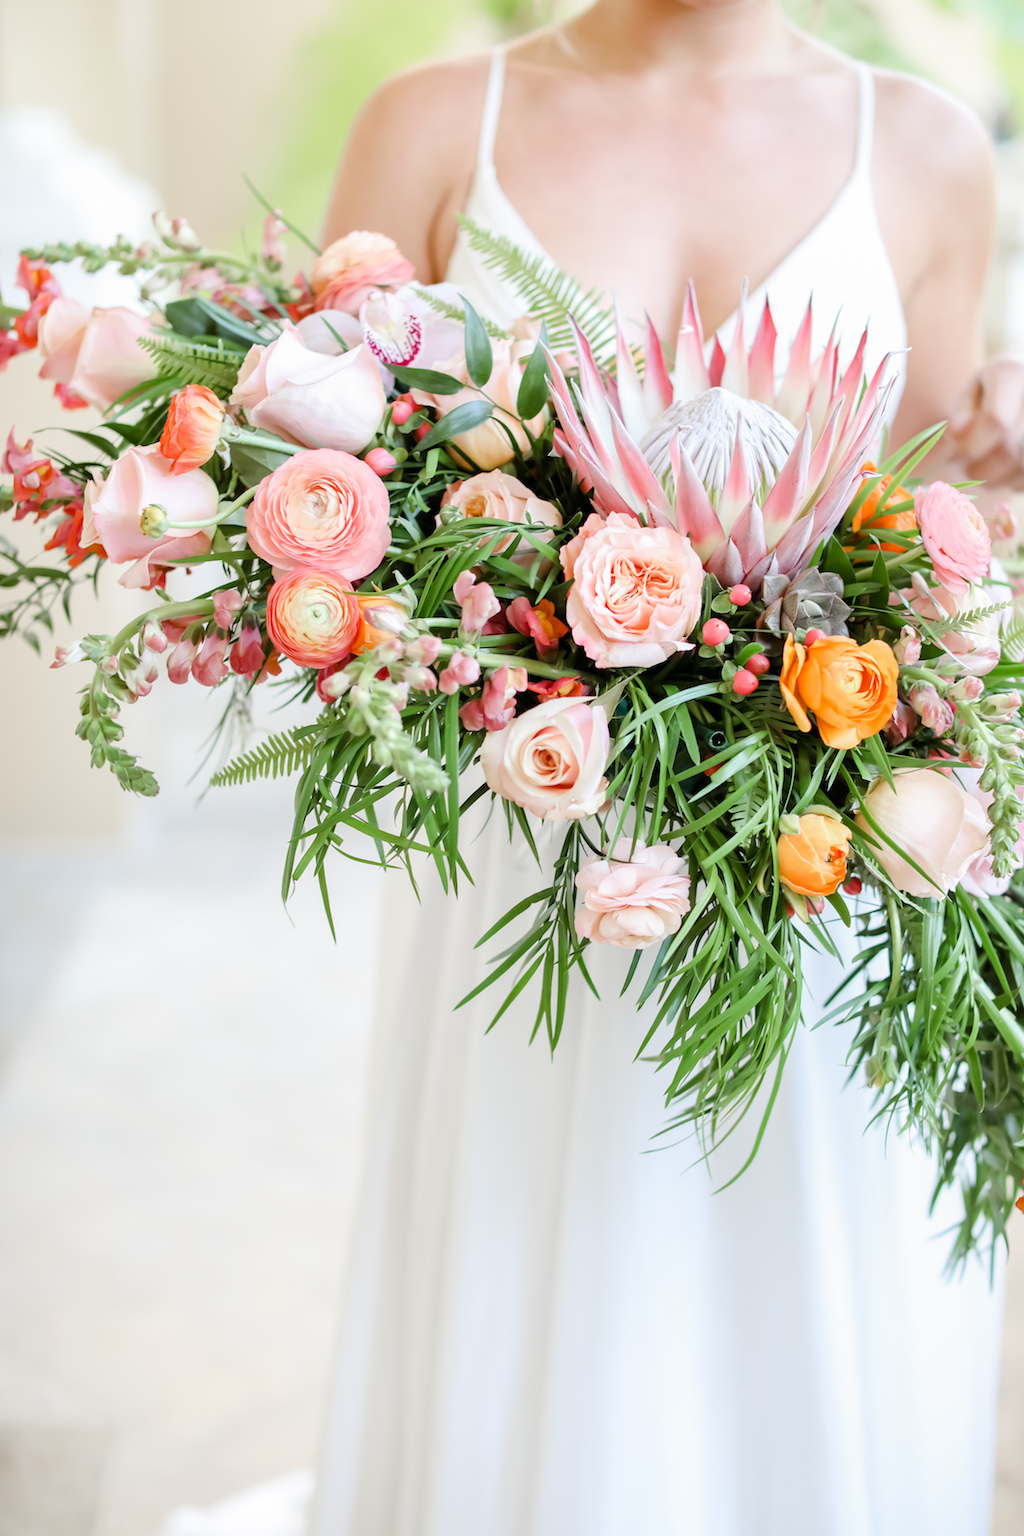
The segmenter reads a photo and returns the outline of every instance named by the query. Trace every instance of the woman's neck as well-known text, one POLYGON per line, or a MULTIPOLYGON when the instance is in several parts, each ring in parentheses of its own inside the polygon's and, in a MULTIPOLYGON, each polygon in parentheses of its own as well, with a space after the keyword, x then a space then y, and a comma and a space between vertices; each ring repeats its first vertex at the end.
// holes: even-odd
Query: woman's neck
POLYGON ((707 78, 781 66, 790 55, 797 32, 784 15, 777 0, 596 0, 595 4, 558 30, 559 41, 581 66, 614 72, 639 70, 707 78))

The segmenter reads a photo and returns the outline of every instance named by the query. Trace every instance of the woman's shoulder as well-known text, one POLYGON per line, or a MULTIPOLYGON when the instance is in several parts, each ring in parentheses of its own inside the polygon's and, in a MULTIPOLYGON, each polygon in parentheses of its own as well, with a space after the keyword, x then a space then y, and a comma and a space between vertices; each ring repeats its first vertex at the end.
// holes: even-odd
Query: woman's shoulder
POLYGON ((876 85, 876 135, 883 154, 877 158, 911 191, 926 197, 975 194, 992 186, 993 151, 990 137, 980 118, 970 107, 930 82, 891 69, 874 69, 876 85))

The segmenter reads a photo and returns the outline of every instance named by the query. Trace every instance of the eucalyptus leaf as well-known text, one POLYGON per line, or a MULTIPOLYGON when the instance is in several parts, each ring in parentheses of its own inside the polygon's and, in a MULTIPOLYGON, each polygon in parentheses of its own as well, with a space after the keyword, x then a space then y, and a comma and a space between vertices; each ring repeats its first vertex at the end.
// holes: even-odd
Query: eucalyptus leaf
POLYGON ((493 367, 493 355, 490 337, 480 317, 469 301, 460 295, 463 299, 465 326, 465 354, 467 371, 472 382, 482 389, 490 378, 493 367))
POLYGON ((486 421, 493 414, 493 407, 490 401, 481 399, 467 402, 455 408, 440 419, 418 445, 420 451, 428 451, 432 448, 446 443, 486 421))

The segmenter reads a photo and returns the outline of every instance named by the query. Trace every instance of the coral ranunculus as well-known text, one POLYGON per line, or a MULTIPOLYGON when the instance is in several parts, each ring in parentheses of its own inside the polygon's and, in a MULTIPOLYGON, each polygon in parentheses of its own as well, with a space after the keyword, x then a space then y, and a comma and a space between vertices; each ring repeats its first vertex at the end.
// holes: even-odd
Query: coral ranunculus
POLYGON ((332 572, 299 568, 290 572, 270 588, 267 600, 267 632, 275 648, 303 666, 321 668, 342 660, 350 654, 360 625, 360 608, 350 582, 332 572))
POLYGON ((212 456, 219 441, 225 415, 224 407, 214 392, 204 386, 188 385, 173 396, 170 404, 167 421, 160 439, 160 451, 170 464, 173 473, 182 474, 205 465, 212 456))
POLYGON ((779 684, 787 708, 802 732, 812 729, 808 712, 814 715, 821 738, 829 748, 849 749, 879 732, 889 721, 896 706, 899 667, 891 647, 883 641, 872 640, 861 646, 851 638, 830 636, 818 639, 813 646, 803 646, 787 635, 779 684))
POLYGON ((631 516, 613 513, 604 521, 592 514, 580 535, 562 554, 572 581, 565 611, 575 640, 599 668, 655 666, 688 646, 686 640, 701 615, 704 570, 688 538, 669 527, 645 528, 631 516))
POLYGON ((261 482, 245 514, 249 547, 276 568, 307 566, 332 572, 357 582, 378 567, 390 543, 389 496, 380 478, 359 459, 339 450, 322 449, 298 453, 261 482))
POLYGON ((355 316, 374 289, 395 289, 415 279, 415 268, 390 237, 371 231, 352 231, 327 247, 312 265, 311 282, 317 310, 330 309, 340 310, 355 316))
POLYGON ((915 498, 917 518, 924 544, 940 583, 952 593, 963 593, 973 584, 980 582, 989 572, 991 561, 991 537, 980 512, 967 496, 942 481, 918 489, 915 498))
POLYGON ((779 875, 782 884, 793 893, 809 897, 820 897, 832 895, 846 879, 846 855, 852 832, 839 821, 823 814, 810 813, 799 816, 799 831, 783 832, 778 841, 778 857, 779 875))
POLYGON ((610 746, 607 716, 601 706, 569 698, 554 698, 529 709, 499 731, 488 734, 481 749, 481 764, 486 782, 494 792, 544 819, 578 819, 596 813, 604 802, 607 786, 604 771, 610 746))
POLYGON ((634 847, 628 838, 619 839, 608 858, 593 857, 581 864, 575 880, 583 901, 575 913, 575 927, 579 937, 632 949, 643 949, 677 932, 689 907, 689 875, 681 873, 682 861, 666 844, 648 847, 640 841, 634 847))
MULTIPOLYGON (((855 513, 852 522, 853 534, 861 532, 876 533, 884 529, 902 532, 912 532, 918 526, 913 493, 901 485, 895 485, 891 475, 884 475, 876 482, 855 513)), ((902 553, 903 545, 882 542, 879 547, 886 552, 902 553)), ((863 466, 862 475, 866 476, 878 473, 870 461, 863 466)))

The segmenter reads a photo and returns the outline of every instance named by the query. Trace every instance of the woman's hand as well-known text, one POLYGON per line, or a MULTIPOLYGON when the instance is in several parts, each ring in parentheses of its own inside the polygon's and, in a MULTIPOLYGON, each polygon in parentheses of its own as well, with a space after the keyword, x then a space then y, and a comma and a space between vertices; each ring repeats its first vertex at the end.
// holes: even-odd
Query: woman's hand
POLYGON ((947 437, 948 449, 970 478, 1015 490, 1024 490, 1024 358, 1003 353, 982 366, 958 400, 950 421, 947 437))

